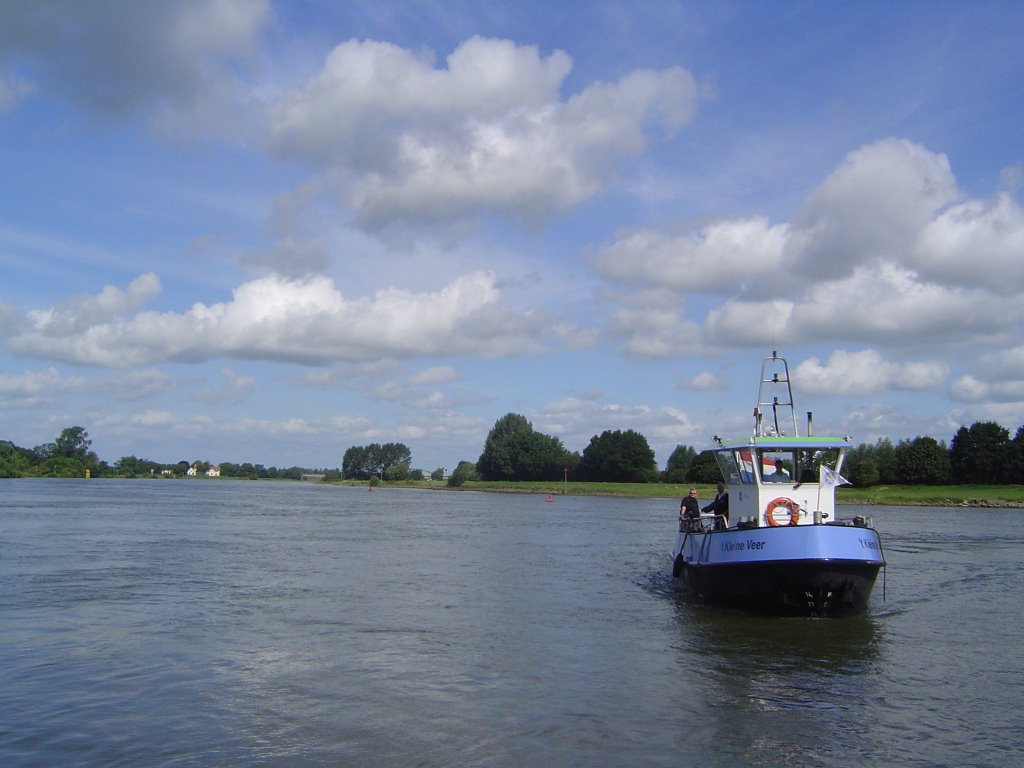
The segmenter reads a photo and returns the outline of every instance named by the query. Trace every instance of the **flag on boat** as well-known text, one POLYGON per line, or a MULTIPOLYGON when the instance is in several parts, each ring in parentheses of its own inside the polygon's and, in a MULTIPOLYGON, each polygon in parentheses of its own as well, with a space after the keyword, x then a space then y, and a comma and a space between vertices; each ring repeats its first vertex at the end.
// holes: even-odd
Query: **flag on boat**
POLYGON ((851 483, 834 470, 821 464, 820 469, 820 485, 830 487, 834 487, 851 483))

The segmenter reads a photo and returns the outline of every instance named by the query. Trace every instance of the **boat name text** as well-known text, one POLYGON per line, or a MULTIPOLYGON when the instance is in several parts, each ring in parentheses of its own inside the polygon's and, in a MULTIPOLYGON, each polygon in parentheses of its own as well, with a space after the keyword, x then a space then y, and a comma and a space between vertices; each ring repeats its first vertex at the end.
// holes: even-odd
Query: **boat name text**
POLYGON ((878 550, 880 548, 878 542, 873 540, 869 539, 860 538, 859 540, 862 548, 874 550, 878 550))
POLYGON ((721 542, 721 551, 761 550, 765 548, 765 540, 760 540, 748 539, 748 540, 736 542, 730 541, 721 542))

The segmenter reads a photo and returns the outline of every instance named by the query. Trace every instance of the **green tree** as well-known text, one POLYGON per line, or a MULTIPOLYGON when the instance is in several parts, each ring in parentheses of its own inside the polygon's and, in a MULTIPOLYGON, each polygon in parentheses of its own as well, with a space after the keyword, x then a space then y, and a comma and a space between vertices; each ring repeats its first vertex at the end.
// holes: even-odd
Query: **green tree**
POLYGON ((399 475, 398 479, 407 479, 412 458, 411 451, 405 444, 399 443, 385 443, 380 448, 379 458, 381 470, 385 472, 391 468, 395 468, 395 474, 399 475))
POLYGON ((85 429, 79 426, 64 428, 53 445, 53 456, 77 459, 81 461, 87 461, 89 450, 92 444, 85 429))
POLYGON ((695 483, 716 483, 722 480, 721 470, 718 464, 713 451, 706 450, 699 453, 692 462, 686 476, 686 482, 695 483))
POLYGON ((21 448, 8 441, 0 441, 0 478, 7 478, 22 477, 30 472, 32 465, 31 452, 21 448))
POLYGON ((879 480, 879 474, 878 467, 875 461, 869 458, 862 458, 851 462, 848 458, 844 466, 844 474, 853 486, 860 488, 867 488, 878 484, 879 480))
POLYGON ((76 458, 56 456, 52 456, 45 459, 35 467, 35 474, 45 477, 60 477, 64 478, 81 477, 84 475, 86 467, 82 461, 76 458))
POLYGON ((1024 424, 1018 428, 1013 440, 1010 451, 1010 457, 1008 469, 1009 473, 1008 482, 1012 484, 1024 484, 1024 424))
POLYGON ((861 481, 872 480, 868 485, 898 483, 896 468, 896 458, 895 449, 890 440, 881 437, 874 445, 861 444, 848 452, 844 465, 844 475, 852 482, 859 487, 869 487, 854 480, 854 476, 861 475, 861 481), (859 472, 859 467, 862 462, 871 462, 864 472, 859 472))
POLYGON ((467 461, 460 461, 456 468, 452 473, 447 481, 447 485, 451 487, 459 487, 465 482, 479 479, 476 463, 467 461))
POLYGON ((351 446, 345 451, 341 465, 342 476, 346 479, 353 479, 366 480, 371 476, 372 470, 372 462, 368 454, 368 448, 365 446, 351 446))
POLYGON ((498 419, 486 438, 483 451, 477 463, 477 472, 483 480, 554 480, 561 479, 568 460, 567 452, 559 439, 533 430, 532 424, 522 415, 510 413, 498 419))
POLYGON ((47 443, 35 447, 31 450, 32 460, 34 464, 56 455, 56 447, 55 443, 47 443))
POLYGON ((134 456, 128 456, 121 458, 114 463, 113 467, 117 474, 127 477, 137 477, 146 475, 159 474, 162 469, 162 465, 146 459, 140 459, 134 456))
POLYGON ((883 484, 897 483, 895 449, 891 441, 887 438, 881 438, 876 443, 872 455, 878 467, 879 475, 879 482, 883 484))
POLYGON ((520 455, 533 436, 534 431, 532 425, 523 415, 509 413, 497 420, 485 439, 484 449, 476 464, 479 475, 486 480, 507 480, 516 479, 520 455))
POLYGON ((688 445, 677 445, 667 460, 665 472, 663 476, 663 481, 667 483, 682 483, 686 482, 688 472, 693 462, 697 455, 697 451, 692 447, 688 445))
POLYGON ((644 436, 632 430, 620 431, 606 431, 592 438, 589 445, 584 449, 579 467, 579 472, 585 480, 609 482, 651 482, 657 475, 654 453, 644 436))
POLYGON ((928 436, 919 436, 910 441, 900 441, 895 449, 895 469, 899 483, 911 485, 937 485, 949 482, 950 471, 949 452, 945 445, 928 436))
POLYGON ((383 471, 383 479, 389 481, 400 481, 409 479, 410 475, 409 464, 396 464, 386 467, 383 471))
POLYGON ((964 484, 970 483, 991 484, 1009 482, 1009 467, 1012 463, 1010 438, 1008 430, 996 423, 990 422, 977 422, 968 427, 960 427, 951 442, 949 454, 951 475, 953 482, 964 484))
MULTIPOLYGON (((366 446, 353 446, 346 450, 342 460, 342 474, 345 479, 366 480, 373 476, 381 477, 388 469, 394 467, 399 468, 404 465, 406 475, 411 461, 411 450, 402 443, 387 443, 383 445, 373 443, 366 446)), ((397 468, 392 474, 402 475, 403 470, 397 468)))
POLYGON ((110 466, 99 460, 95 453, 89 450, 92 443, 83 427, 75 426, 64 429, 53 443, 37 447, 33 452, 35 457, 33 473, 49 476, 71 477, 82 476, 88 469, 93 476, 109 475, 110 466))

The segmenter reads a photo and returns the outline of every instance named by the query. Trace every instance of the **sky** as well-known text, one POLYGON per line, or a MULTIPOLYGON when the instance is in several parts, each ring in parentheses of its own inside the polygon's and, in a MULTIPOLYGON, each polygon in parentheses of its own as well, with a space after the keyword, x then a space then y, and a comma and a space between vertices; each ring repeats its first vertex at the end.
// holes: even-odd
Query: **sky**
POLYGON ((350 446, 401 441, 426 472, 478 459, 491 426, 510 411, 579 452, 602 431, 634 429, 646 436, 662 467, 676 444, 707 448, 711 435, 749 435, 762 359, 776 349, 789 360, 798 412, 813 411, 815 434, 851 435, 855 444, 929 435, 947 443, 961 425, 996 420, 1013 434, 1024 421, 1024 101, 1024 4, 1013 2, 531 2, 162 0, 128 3, 98 0, 9 0, 0 5, 0 438, 28 448, 50 442, 67 426, 84 427, 98 456, 332 468, 350 446))

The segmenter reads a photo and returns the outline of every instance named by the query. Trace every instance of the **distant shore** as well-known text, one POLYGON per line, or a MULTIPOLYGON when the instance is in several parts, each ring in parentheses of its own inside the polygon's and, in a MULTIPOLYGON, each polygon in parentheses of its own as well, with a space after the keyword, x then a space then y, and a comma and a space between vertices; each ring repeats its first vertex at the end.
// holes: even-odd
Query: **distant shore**
MULTIPOLYGON (((968 485, 912 486, 884 485, 864 489, 847 487, 839 487, 836 492, 836 502, 841 505, 940 506, 945 507, 1024 508, 1024 485, 968 485)), ((549 482, 467 481, 460 487, 452 488, 442 481, 412 481, 385 482, 377 487, 382 490, 392 488, 416 488, 442 490, 587 496, 617 496, 628 497, 678 499, 690 488, 689 484, 549 482)), ((699 498, 711 500, 714 496, 715 485, 696 484, 699 498)), ((344 481, 345 485, 366 485, 366 482, 344 481)))
MULTIPOLYGON (((916 486, 882 485, 863 489, 846 486, 836 489, 836 502, 840 505, 931 506, 938 507, 991 508, 1024 508, 1024 485, 968 485, 916 486)), ((403 489, 526 494, 678 499, 685 495, 691 484, 565 482, 466 481, 459 487, 449 486, 446 481, 425 479, 417 481, 386 481, 375 485, 378 490, 403 489)), ((311 477, 304 481, 366 488, 369 484, 365 481, 345 480, 317 480, 311 477)), ((698 499, 710 501, 715 495, 715 484, 692 484, 698 490, 698 499)), ((249 478, 184 478, 196 482, 247 482, 249 478)), ((298 482, 293 479, 272 478, 263 481, 284 482, 298 482)))

